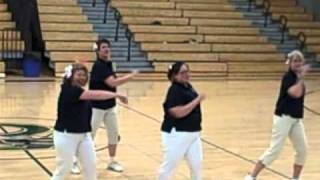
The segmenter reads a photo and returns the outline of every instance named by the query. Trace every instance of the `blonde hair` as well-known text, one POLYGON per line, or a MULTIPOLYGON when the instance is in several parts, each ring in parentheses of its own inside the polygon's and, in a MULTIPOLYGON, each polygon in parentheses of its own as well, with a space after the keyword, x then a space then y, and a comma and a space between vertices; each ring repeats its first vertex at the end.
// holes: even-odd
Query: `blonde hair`
POLYGON ((291 60, 298 58, 304 61, 304 59, 305 61, 304 56, 301 51, 297 50, 295 50, 291 51, 291 52, 287 54, 287 57, 286 64, 289 64, 291 60))

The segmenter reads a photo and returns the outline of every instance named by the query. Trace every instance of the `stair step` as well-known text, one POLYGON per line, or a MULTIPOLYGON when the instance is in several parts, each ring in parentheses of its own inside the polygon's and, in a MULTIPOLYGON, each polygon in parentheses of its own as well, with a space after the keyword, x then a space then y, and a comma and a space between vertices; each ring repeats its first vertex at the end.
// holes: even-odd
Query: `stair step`
MULTIPOLYGON (((153 66, 147 61, 146 54, 143 52, 138 44, 134 42, 131 43, 131 62, 127 62, 128 44, 127 37, 126 39, 125 34, 126 30, 124 24, 120 23, 118 34, 118 39, 117 43, 114 39, 116 34, 116 28, 117 22, 114 15, 114 10, 110 8, 108 9, 107 18, 107 23, 105 24, 103 23, 104 13, 104 6, 101 1, 97 1, 96 7, 92 7, 91 2, 79 0, 80 4, 82 7, 84 12, 88 17, 89 22, 93 24, 93 30, 99 34, 99 38, 106 38, 111 40, 112 48, 111 46, 112 53, 112 57, 113 61, 117 63, 117 71, 128 71, 134 69, 138 69, 141 71, 153 71, 153 66)), ((137 1, 132 3, 137 4, 137 1)), ((150 6, 150 4, 147 5, 150 6)))

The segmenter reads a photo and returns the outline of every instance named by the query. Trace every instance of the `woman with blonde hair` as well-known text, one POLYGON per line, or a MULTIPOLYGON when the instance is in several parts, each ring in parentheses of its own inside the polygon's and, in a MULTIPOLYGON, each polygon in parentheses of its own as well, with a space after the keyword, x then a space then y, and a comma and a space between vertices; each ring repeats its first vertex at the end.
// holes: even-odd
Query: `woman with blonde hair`
POLYGON ((282 79, 280 91, 274 114, 272 134, 270 146, 259 159, 251 173, 245 177, 245 180, 255 180, 258 175, 265 167, 270 165, 278 156, 281 152, 288 136, 296 152, 295 157, 292 180, 298 180, 302 171, 306 159, 307 151, 307 141, 303 121, 303 113, 304 99, 306 88, 304 81, 304 77, 310 69, 310 67, 305 61, 303 54, 299 50, 295 50, 288 54, 286 64, 290 65, 288 71, 284 75, 282 79))
POLYGON ((104 100, 114 98, 119 98, 123 103, 127 103, 127 97, 109 91, 97 90, 87 90, 83 88, 88 83, 88 70, 83 64, 74 64, 69 66, 65 70, 65 74, 63 83, 61 86, 61 90, 58 101, 58 116, 54 128, 54 144, 56 151, 56 158, 57 166, 54 174, 52 178, 54 180, 64 180, 69 173, 73 162, 73 158, 76 154, 79 158, 83 169, 84 180, 93 180, 97 179, 96 166, 96 156, 93 141, 91 135, 91 127, 90 123, 91 117, 91 105, 90 100, 104 100))

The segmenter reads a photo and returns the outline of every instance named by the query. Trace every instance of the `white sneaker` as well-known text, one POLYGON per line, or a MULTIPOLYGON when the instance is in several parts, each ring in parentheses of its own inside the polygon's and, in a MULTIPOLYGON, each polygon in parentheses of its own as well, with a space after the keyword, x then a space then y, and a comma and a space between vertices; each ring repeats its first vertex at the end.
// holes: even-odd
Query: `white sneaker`
POLYGON ((113 161, 109 163, 107 169, 110 170, 117 172, 123 172, 123 168, 120 163, 117 162, 117 161, 113 161))
POLYGON ((248 175, 245 176, 244 180, 256 180, 256 178, 255 178, 248 174, 248 175))
POLYGON ((71 170, 72 175, 73 174, 80 174, 81 170, 80 172, 80 168, 77 162, 73 162, 71 170))

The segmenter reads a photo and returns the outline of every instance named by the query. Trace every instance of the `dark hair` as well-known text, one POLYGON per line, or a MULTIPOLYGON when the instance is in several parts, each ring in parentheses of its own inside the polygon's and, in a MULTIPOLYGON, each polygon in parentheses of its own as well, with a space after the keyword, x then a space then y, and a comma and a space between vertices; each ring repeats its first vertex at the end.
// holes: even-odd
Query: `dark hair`
POLYGON ((108 44, 109 48, 111 46, 111 42, 107 39, 101 39, 96 42, 97 48, 96 52, 97 51, 99 51, 102 44, 108 44))
POLYGON ((89 78, 88 75, 88 70, 86 66, 82 64, 78 63, 76 63, 71 65, 72 66, 71 75, 70 77, 64 76, 63 83, 66 84, 72 84, 72 80, 75 73, 75 72, 80 71, 81 71, 81 70, 85 72, 87 76, 86 82, 86 84, 89 78))
POLYGON ((179 62, 176 62, 170 66, 169 67, 167 74, 168 80, 173 81, 173 77, 178 74, 180 70, 183 65, 187 65, 186 63, 182 61, 177 61, 179 62))

